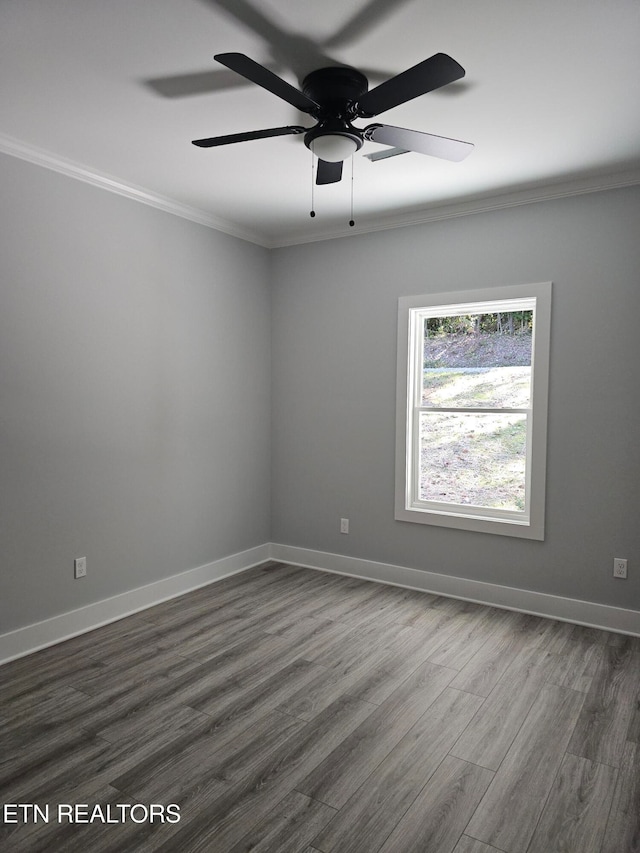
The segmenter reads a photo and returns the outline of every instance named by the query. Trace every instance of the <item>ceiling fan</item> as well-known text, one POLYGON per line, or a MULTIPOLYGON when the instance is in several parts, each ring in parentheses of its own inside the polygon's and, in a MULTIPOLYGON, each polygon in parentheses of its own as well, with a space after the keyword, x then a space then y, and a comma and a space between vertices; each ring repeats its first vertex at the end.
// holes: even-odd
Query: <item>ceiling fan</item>
POLYGON ((317 122, 313 127, 287 126, 194 140, 193 145, 207 148, 257 139, 286 135, 304 134, 305 145, 318 157, 316 184, 329 184, 341 181, 343 162, 360 149, 366 140, 390 146, 393 155, 412 151, 458 162, 470 154, 474 146, 470 143, 413 130, 375 123, 360 129, 351 123, 358 118, 370 118, 419 96, 444 86, 464 76, 465 70, 447 54, 438 53, 368 91, 368 78, 354 67, 332 66, 312 71, 304 78, 301 91, 242 53, 225 53, 214 56, 217 61, 314 118, 317 122))

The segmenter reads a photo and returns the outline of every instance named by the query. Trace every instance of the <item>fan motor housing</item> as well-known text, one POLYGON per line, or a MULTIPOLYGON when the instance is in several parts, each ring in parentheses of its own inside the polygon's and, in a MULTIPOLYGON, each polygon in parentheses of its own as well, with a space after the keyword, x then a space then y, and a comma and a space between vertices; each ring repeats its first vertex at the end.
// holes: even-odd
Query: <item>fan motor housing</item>
POLYGON ((363 133, 351 125, 351 119, 356 117, 356 102, 368 89, 368 81, 365 75, 353 68, 340 66, 332 66, 313 71, 304 78, 302 89, 304 94, 320 105, 321 109, 316 116, 318 124, 307 132, 304 137, 305 145, 310 148, 313 141, 322 136, 338 136, 347 137, 355 143, 357 151, 363 146, 363 133))
POLYGON ((368 81, 365 75, 353 68, 338 66, 333 66, 313 71, 304 78, 302 89, 305 95, 320 105, 327 114, 347 118, 355 117, 354 103, 364 94, 368 91, 368 81))

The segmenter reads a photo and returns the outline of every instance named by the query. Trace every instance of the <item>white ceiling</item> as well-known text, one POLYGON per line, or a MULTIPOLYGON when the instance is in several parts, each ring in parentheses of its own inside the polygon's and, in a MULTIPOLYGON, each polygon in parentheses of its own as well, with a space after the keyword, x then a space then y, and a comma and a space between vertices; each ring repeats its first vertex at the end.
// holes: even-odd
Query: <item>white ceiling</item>
POLYGON ((0 149, 109 186, 270 247, 349 233, 351 168, 347 162, 342 183, 314 188, 316 217, 310 219, 312 157, 299 136, 267 139, 204 150, 190 145, 191 139, 291 124, 311 125, 313 121, 270 93, 238 77, 213 60, 214 53, 239 51, 270 67, 294 86, 311 69, 337 63, 379 71, 370 87, 438 52, 448 53, 466 69, 465 79, 382 114, 378 121, 473 142, 476 150, 460 164, 413 153, 372 163, 362 155, 382 147, 369 142, 354 159, 355 232, 524 200, 640 182, 640 113, 637 90, 640 73, 640 2, 636 0, 457 0, 129 0, 0 0, 0 149), (195 73, 205 92, 168 97, 167 89, 192 85, 195 73))

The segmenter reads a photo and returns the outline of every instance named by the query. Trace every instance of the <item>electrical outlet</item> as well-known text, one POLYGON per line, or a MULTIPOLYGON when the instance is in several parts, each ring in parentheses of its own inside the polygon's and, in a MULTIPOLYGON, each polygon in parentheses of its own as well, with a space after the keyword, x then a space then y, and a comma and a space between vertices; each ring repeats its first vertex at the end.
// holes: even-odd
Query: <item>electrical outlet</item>
POLYGON ((86 557, 79 557, 74 560, 74 576, 76 579, 81 578, 86 576, 87 572, 86 557))
POLYGON ((627 558, 614 558, 613 563, 613 574, 614 578, 618 578, 627 579, 627 558))
POLYGON ((348 534, 349 532, 349 519, 345 518, 341 518, 340 523, 340 533, 343 534, 348 534))

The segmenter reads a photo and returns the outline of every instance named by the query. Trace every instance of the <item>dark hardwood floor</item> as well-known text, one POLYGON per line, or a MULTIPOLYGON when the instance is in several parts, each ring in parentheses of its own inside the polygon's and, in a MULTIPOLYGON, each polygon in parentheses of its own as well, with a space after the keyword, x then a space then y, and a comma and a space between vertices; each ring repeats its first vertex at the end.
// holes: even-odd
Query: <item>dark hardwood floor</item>
POLYGON ((0 849, 11 853, 163 851, 217 853, 614 853, 640 852, 640 639, 282 564, 269 564, 230 578, 53 647, 0 667, 0 849))

